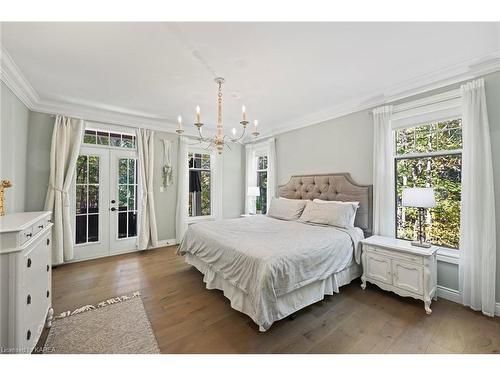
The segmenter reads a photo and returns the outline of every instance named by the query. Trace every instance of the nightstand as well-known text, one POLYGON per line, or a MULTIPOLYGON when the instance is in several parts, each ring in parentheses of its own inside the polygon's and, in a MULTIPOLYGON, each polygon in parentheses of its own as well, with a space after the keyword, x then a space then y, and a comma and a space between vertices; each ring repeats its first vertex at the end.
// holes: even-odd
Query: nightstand
POLYGON ((414 246, 408 241, 379 236, 372 236, 361 241, 362 245, 362 259, 363 271, 361 288, 365 290, 367 280, 387 291, 391 291, 401 296, 423 300, 426 314, 431 314, 431 299, 437 300, 437 261, 436 254, 439 247, 422 248, 414 246))

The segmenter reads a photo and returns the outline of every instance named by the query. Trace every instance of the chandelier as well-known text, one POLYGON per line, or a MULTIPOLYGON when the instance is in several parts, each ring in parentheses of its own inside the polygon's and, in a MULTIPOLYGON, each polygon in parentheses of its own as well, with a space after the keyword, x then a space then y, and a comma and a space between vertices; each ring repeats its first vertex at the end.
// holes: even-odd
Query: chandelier
MULTIPOLYGON (((202 130, 203 124, 201 120, 200 107, 196 106, 196 121, 194 124, 198 131, 198 142, 208 144, 209 148, 216 147, 218 154, 222 154, 225 145, 229 148, 228 142, 239 143, 245 135, 247 125, 248 125, 246 110, 245 106, 242 106, 242 121, 239 121, 243 128, 241 135, 236 138, 236 129, 232 128, 232 136, 224 135, 222 113, 222 86, 226 80, 222 77, 218 77, 214 79, 218 86, 217 104, 216 127, 216 132, 214 136, 209 138, 203 137, 202 130)), ((184 131, 182 121, 182 117, 178 115, 178 122, 176 131, 180 136, 184 131)), ((260 134, 258 130, 258 121, 254 119, 254 128, 251 134, 254 138, 260 134)))

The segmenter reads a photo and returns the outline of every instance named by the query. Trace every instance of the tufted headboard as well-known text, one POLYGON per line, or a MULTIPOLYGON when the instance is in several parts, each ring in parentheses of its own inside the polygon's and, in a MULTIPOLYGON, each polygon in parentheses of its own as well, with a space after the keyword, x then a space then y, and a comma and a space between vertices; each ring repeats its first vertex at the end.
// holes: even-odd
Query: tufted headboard
POLYGON ((303 175, 292 176, 287 184, 279 186, 279 196, 291 199, 306 199, 310 200, 318 198, 325 200, 348 201, 358 201, 360 205, 357 211, 355 222, 355 226, 360 227, 364 232, 366 237, 372 235, 373 211, 373 189, 372 185, 361 185, 354 182, 349 173, 331 173, 329 174, 303 175))

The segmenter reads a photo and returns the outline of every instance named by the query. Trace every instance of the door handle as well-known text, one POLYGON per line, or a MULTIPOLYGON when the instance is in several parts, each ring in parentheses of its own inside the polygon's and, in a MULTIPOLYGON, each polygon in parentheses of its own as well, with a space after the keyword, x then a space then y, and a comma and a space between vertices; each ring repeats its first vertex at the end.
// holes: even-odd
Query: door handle
POLYGON ((114 211, 116 211, 116 209, 117 208, 113 207, 109 210, 114 211))

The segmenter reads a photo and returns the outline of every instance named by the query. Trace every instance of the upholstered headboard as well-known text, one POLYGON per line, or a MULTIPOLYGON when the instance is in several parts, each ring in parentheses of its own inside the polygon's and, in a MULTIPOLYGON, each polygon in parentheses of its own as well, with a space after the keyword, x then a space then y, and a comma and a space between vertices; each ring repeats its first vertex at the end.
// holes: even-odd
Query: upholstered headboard
POLYGON ((306 199, 310 200, 318 198, 325 200, 348 201, 358 201, 360 205, 357 211, 355 222, 355 226, 359 227, 365 232, 365 236, 372 235, 373 211, 373 190, 372 185, 361 185, 354 182, 349 173, 331 173, 329 174, 303 175, 292 176, 287 184, 279 186, 279 196, 291 199, 306 199))

